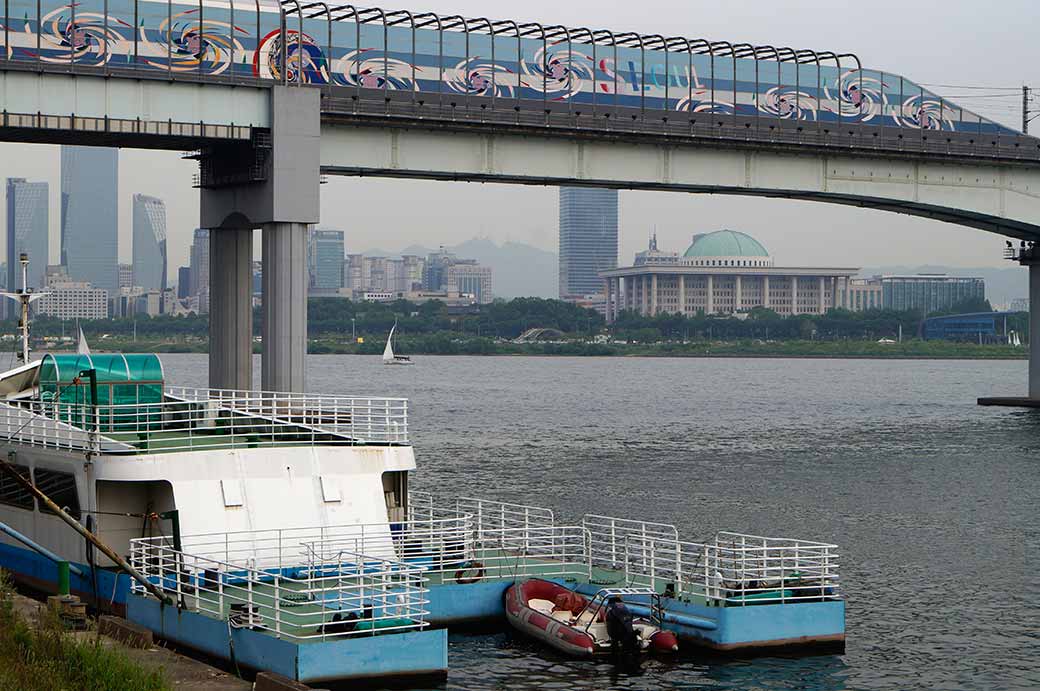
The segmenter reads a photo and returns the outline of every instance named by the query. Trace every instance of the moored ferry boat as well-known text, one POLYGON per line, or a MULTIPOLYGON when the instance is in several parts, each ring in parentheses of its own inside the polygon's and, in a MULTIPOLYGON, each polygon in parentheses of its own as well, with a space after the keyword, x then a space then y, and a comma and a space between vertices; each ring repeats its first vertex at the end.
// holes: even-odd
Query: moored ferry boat
POLYGON ((0 408, 0 426, 6 462, 119 556, 124 556, 145 579, 132 587, 129 577, 9 474, 0 474, 0 520, 7 529, 0 544, 0 566, 29 586, 52 592, 58 584, 54 558, 72 563, 71 590, 88 602, 116 610, 189 647, 226 658, 237 647, 239 665, 274 670, 302 681, 446 673, 445 632, 428 630, 421 570, 393 559, 341 550, 332 562, 320 537, 278 544, 281 563, 273 567, 255 540, 251 553, 182 552, 182 537, 218 531, 227 536, 306 527, 367 526, 366 536, 390 540, 392 526, 405 518, 408 473, 415 467, 405 400, 198 389, 169 386, 157 355, 58 354, 0 376, 9 386, 0 408), (382 663, 374 666, 329 653, 329 645, 351 651, 374 646, 382 663), (393 649, 413 651, 409 656, 393 656, 393 649), (147 592, 166 592, 165 603, 147 592))

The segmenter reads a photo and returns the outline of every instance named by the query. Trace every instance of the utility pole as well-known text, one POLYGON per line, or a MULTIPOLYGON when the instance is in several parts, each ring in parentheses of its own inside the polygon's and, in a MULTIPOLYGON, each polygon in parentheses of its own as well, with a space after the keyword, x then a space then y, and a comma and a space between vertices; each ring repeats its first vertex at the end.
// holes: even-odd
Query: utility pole
POLYGON ((1028 134, 1029 117, 1030 111, 1029 112, 1030 92, 1031 92, 1030 87, 1024 85, 1022 88, 1023 92, 1022 119, 1022 131, 1024 134, 1028 134))
POLYGON ((1022 119, 1022 133, 1028 134, 1029 123, 1040 116, 1040 109, 1031 106, 1034 100, 1033 89, 1028 86, 1023 86, 1022 119))

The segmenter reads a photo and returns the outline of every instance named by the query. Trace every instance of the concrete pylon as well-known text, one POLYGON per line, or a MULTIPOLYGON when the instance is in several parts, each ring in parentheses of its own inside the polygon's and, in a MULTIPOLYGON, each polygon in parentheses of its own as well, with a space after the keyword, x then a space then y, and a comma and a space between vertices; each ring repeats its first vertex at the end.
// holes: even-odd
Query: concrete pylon
POLYGON ((263 280, 263 350, 261 383, 263 391, 305 392, 305 360, 307 345, 307 242, 309 225, 302 223, 270 223, 264 225, 262 242, 263 280))
POLYGON ((233 229, 227 230, 211 229, 209 238, 210 252, 209 387, 220 389, 249 390, 252 386, 252 229, 233 229))
POLYGON ((1029 351, 1028 394, 1030 399, 1040 400, 1040 262, 1029 264, 1029 296, 1030 302, 1029 351))

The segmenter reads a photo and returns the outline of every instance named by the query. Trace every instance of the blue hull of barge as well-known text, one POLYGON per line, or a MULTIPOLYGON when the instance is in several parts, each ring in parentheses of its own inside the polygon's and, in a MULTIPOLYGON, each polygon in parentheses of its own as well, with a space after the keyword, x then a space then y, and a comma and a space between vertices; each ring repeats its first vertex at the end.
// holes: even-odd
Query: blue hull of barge
MULTIPOLYGON (((57 566, 54 562, 32 550, 7 544, 0 544, 0 567, 9 572, 18 580, 33 588, 46 592, 57 592, 57 566)), ((121 612, 125 608, 130 587, 130 580, 128 576, 103 569, 97 569, 97 586, 98 600, 104 605, 121 612)), ((93 601, 93 585, 90 579, 90 569, 87 565, 70 561, 88 577, 84 578, 70 573, 70 591, 85 601, 93 601)))
POLYGON ((277 638, 268 633, 246 629, 229 629, 227 622, 197 613, 162 605, 156 600, 131 594, 128 599, 127 619, 151 630, 159 637, 230 662, 233 654, 237 665, 260 671, 270 671, 304 683, 370 679, 389 679, 409 677, 445 677, 448 669, 446 630, 428 630, 369 636, 355 636, 323 641, 301 642, 277 638))
MULTIPOLYGON (((734 607, 712 607, 671 598, 662 598, 661 602, 665 612, 663 624, 683 641, 720 651, 734 651, 804 646, 842 645, 845 639, 845 602, 841 600, 784 604, 765 604, 734 607)), ((576 590, 590 596, 599 590, 600 586, 583 584, 576 590)), ((631 606, 636 614, 647 614, 648 610, 637 603, 631 606)))

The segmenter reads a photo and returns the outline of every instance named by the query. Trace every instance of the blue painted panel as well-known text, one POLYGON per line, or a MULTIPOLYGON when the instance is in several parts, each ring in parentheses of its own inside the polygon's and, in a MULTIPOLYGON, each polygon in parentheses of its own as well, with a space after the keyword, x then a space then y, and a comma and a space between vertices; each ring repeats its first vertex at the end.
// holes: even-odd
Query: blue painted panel
POLYGON ((430 612, 429 619, 434 625, 443 626, 460 622, 503 619, 505 615, 504 604, 504 595, 507 588, 512 585, 513 581, 490 581, 464 585, 458 584, 430 586, 428 597, 430 601, 428 608, 430 612))
POLYGON ((298 655, 298 680, 310 683, 356 678, 385 678, 418 675, 446 675, 448 668, 448 651, 447 630, 442 629, 367 637, 361 637, 300 645, 298 655))
POLYGON ((743 607, 715 608, 719 619, 719 642, 725 645, 761 641, 773 641, 841 635, 845 634, 845 601, 807 602, 793 604, 760 605, 743 607))
MULTIPOLYGON (((36 587, 50 588, 57 592, 57 568, 54 562, 31 550, 6 544, 0 544, 0 567, 15 575, 31 579, 36 587)), ((118 605, 125 605, 130 582, 129 576, 98 568, 98 595, 100 600, 118 605)), ((70 562, 82 570, 89 577, 83 578, 70 573, 70 589, 84 599, 92 596, 93 586, 89 578, 90 570, 86 565, 75 562, 70 562)))
POLYGON ((443 630, 351 637, 325 641, 301 642, 278 639, 269 633, 241 629, 228 629, 227 622, 201 614, 162 605, 154 599, 130 595, 127 609, 128 619, 151 630, 161 637, 225 660, 231 660, 232 641, 235 659, 240 666, 257 670, 270 671, 305 683, 336 680, 434 674, 444 674, 447 670, 447 632, 443 630))

